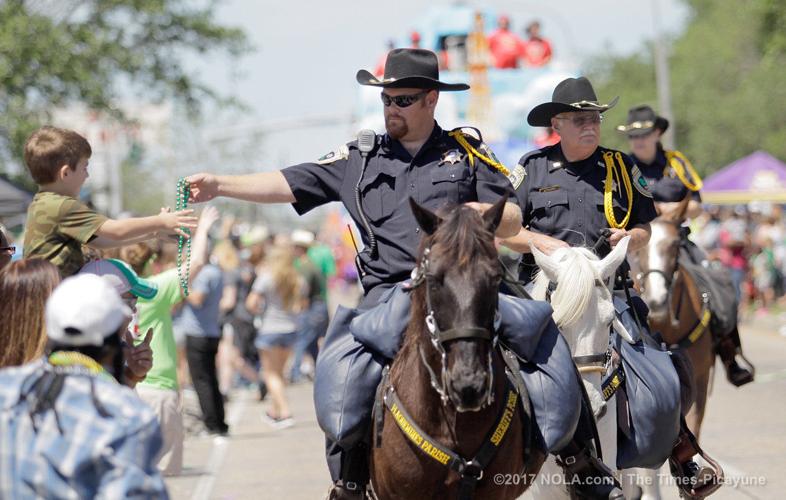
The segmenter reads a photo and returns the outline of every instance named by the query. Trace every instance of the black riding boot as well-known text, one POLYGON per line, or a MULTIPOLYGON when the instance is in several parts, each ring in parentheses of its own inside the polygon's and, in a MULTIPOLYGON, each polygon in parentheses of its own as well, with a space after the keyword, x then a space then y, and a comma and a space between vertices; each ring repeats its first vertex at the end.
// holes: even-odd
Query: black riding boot
POLYGON ((560 451, 557 457, 557 462, 563 469, 570 494, 572 499, 607 499, 620 500, 625 498, 613 473, 602 461, 598 459, 592 451, 593 447, 587 444, 580 444, 575 439, 567 447, 560 451))
POLYGON ((366 490, 369 479, 368 454, 368 449, 364 443, 360 443, 351 449, 341 452, 341 470, 340 479, 333 484, 328 492, 327 500, 362 500, 366 498, 366 490))
POLYGON ((754 377, 753 371, 742 366, 736 361, 736 356, 742 354, 738 330, 735 328, 732 333, 718 340, 716 349, 726 370, 727 378, 733 385, 738 387, 753 381, 754 377))

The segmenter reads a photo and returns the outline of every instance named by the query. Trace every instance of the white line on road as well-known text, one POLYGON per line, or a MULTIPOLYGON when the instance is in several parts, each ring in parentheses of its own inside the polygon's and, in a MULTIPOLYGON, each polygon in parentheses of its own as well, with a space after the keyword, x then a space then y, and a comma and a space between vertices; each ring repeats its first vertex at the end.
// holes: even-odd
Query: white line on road
MULTIPOLYGON (((220 470, 225 458, 229 445, 229 440, 224 437, 214 437, 213 444, 205 469, 204 474, 200 479, 195 488, 190 500, 208 500, 212 492, 216 479, 216 475, 220 470)), ((227 422, 230 429, 235 428, 237 424, 240 420, 247 406, 249 396, 244 391, 237 403, 230 403, 229 405, 227 422)))

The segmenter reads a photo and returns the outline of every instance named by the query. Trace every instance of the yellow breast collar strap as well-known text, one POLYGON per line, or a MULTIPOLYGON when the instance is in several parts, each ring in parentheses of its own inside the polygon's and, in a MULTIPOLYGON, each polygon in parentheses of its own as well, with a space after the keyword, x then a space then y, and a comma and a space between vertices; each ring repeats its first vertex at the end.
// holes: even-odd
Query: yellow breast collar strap
POLYGON ((609 151, 602 154, 606 167, 606 176, 604 190, 604 211, 609 227, 617 229, 624 229, 629 222, 632 209, 633 197, 631 181, 620 152, 613 153, 609 151), (622 222, 617 222, 613 208, 613 187, 615 178, 621 192, 623 186, 624 186, 627 199, 627 212, 622 222), (614 159, 617 159, 617 165, 615 165, 614 159))
POLYGON ((667 165, 664 174, 665 176, 668 172, 668 168, 672 168, 682 183, 690 190, 694 192, 699 191, 703 186, 703 182, 699 175, 694 168, 691 162, 679 151, 665 151, 667 161, 667 165), (695 182, 691 182, 686 175, 685 170, 687 170, 691 179, 695 180, 695 182))
POLYGON ((481 153, 468 142, 460 130, 456 130, 449 132, 449 136, 453 137, 466 152, 468 156, 470 166, 474 167, 475 156, 477 157, 506 176, 510 176, 510 171, 503 165, 497 161, 481 153))

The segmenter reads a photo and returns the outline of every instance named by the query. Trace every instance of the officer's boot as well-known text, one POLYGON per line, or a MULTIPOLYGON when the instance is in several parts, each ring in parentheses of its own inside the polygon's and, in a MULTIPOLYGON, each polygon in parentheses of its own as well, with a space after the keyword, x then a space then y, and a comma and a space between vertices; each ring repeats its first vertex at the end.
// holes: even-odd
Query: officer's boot
POLYGON ((364 500, 366 497, 366 491, 369 478, 368 455, 368 449, 364 443, 360 443, 351 449, 342 452, 341 461, 341 470, 340 479, 333 484, 329 490, 326 500, 364 500))
POLYGON ((579 443, 575 438, 569 445, 560 451, 557 457, 557 462, 563 469, 570 494, 572 500, 585 499, 595 499, 623 500, 624 496, 619 483, 615 478, 612 471, 600 460, 593 453, 591 445, 579 443))
POLYGON ((685 423, 684 419, 681 419, 681 427, 677 443, 673 449, 669 461, 669 466, 683 497, 692 500, 702 499, 712 494, 723 484, 724 474, 719 464, 701 450, 695 437, 690 431, 685 423), (710 467, 705 466, 700 467, 692 458, 699 454, 713 466, 710 467))
POLYGON ((726 370, 727 378, 733 385, 738 387, 753 381, 754 377, 753 371, 741 366, 736 359, 736 355, 742 355, 740 338, 736 328, 731 334, 718 339, 716 350, 719 355, 726 370))

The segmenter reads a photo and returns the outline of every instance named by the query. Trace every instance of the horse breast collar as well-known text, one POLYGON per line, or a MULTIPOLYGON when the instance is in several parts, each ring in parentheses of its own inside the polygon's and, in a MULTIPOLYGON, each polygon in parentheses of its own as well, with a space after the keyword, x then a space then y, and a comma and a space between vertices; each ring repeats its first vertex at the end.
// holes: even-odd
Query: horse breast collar
POLYGON ((506 388, 505 404, 501 407, 494 425, 486 436, 479 450, 473 459, 467 460, 448 448, 442 445, 422 430, 412 418, 397 395, 395 389, 389 379, 389 370, 386 366, 383 375, 383 379, 380 386, 383 402, 401 431, 416 447, 432 459, 456 472, 460 477, 458 500, 471 500, 478 481, 483 478, 483 472, 495 456, 513 420, 519 401, 519 395, 510 378, 506 377, 506 388))

